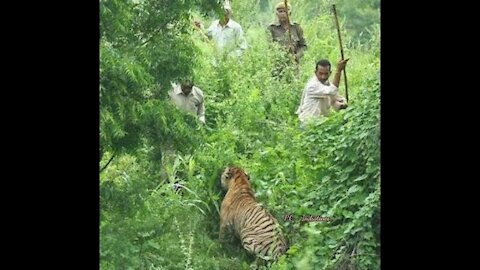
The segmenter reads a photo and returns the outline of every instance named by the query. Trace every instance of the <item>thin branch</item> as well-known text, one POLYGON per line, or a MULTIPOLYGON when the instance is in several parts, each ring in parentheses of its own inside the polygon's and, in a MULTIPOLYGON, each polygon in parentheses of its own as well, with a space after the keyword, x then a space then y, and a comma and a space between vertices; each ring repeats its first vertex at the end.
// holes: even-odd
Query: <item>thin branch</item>
POLYGON ((115 152, 113 155, 112 153, 112 156, 109 160, 106 165, 104 165, 102 169, 100 170, 100 174, 103 170, 107 169, 106 168, 111 162, 115 156, 115 152))

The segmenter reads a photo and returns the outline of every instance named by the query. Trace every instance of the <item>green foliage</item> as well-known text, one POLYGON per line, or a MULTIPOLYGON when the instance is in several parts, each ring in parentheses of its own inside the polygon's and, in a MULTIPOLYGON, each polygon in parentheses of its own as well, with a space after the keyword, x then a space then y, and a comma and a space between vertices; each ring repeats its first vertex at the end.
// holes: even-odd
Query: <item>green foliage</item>
MULTIPOLYGON (((189 0, 185 1, 149 0, 128 1, 110 0, 100 1, 100 107, 100 138, 103 151, 112 151, 116 153, 132 152, 139 148, 145 138, 142 132, 146 118, 152 118, 148 111, 151 105, 147 101, 152 98, 165 99, 171 82, 179 78, 193 73, 196 62, 191 59, 198 51, 191 38, 190 8, 197 3, 200 10, 213 7, 213 1, 199 1, 189 0)), ((165 121, 157 117, 156 121, 165 121)), ((156 127, 163 123, 156 123, 156 127)))
MULTIPOLYGON (((293 17, 302 24, 309 47, 300 65, 298 76, 293 67, 287 68, 281 79, 272 77, 272 71, 285 56, 281 50, 272 45, 263 23, 274 19, 273 6, 278 1, 232 1, 235 19, 243 25, 250 48, 238 59, 216 59, 212 48, 198 32, 194 33, 189 21, 196 14, 213 19, 219 15, 219 1, 129 1, 101 0, 100 78, 100 135, 103 157, 101 166, 114 154, 114 160, 100 175, 100 269, 380 269, 380 202, 380 146, 379 26, 372 21, 370 37, 362 42, 355 41, 350 30, 345 31, 346 42, 345 55, 351 58, 348 64, 349 107, 300 130, 295 112, 305 83, 312 76, 316 60, 327 58, 334 64, 340 59, 336 32, 329 9, 330 1, 294 1, 293 17), (223 195, 219 185, 219 176, 224 167, 232 164, 245 168, 249 174, 257 199, 276 217, 283 228, 290 245, 288 252, 273 264, 258 263, 235 241, 224 244, 218 242, 219 211, 223 195), (171 82, 186 74, 195 74, 195 83, 205 94, 206 126, 201 125, 194 116, 181 112, 168 102, 166 94, 171 82), (324 218, 318 221, 301 221, 302 216, 316 216, 324 218), (284 220, 286 214, 291 214, 295 220, 284 220)), ((337 9, 342 16, 342 27, 347 27, 348 13, 343 11, 342 2, 338 2, 337 9)), ((362 10, 369 5, 357 3, 362 10)))
POLYGON ((345 24, 345 28, 349 31, 348 35, 352 36, 353 39, 364 44, 368 42, 375 35, 371 33, 373 25, 377 25, 380 20, 380 0, 338 0, 338 16, 341 16, 342 20, 345 24))
MULTIPOLYGON (((351 265, 361 269, 379 269, 378 255, 379 207, 380 192, 379 179, 380 174, 379 167, 379 140, 380 136, 379 121, 379 89, 378 82, 375 77, 364 81, 363 89, 357 96, 359 100, 351 103, 350 107, 345 111, 333 115, 324 121, 315 123, 307 128, 300 140, 301 148, 305 149, 303 158, 298 159, 304 164, 299 165, 298 178, 299 183, 311 183, 312 176, 316 176, 316 185, 310 187, 308 195, 299 201, 313 200, 322 204, 311 203, 310 207, 324 213, 333 220, 327 227, 323 224, 311 224, 303 229, 308 239, 305 246, 305 251, 298 257, 297 266, 300 267, 304 261, 310 261, 322 266, 321 269, 343 269, 351 265)), ((304 214, 301 205, 297 210, 299 215, 304 214)))

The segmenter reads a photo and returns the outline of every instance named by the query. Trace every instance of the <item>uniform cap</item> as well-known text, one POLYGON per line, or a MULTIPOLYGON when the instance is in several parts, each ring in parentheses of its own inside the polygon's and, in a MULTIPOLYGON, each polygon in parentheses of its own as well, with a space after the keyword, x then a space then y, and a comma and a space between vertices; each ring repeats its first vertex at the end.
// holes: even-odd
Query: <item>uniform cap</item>
MULTIPOLYGON (((275 10, 278 10, 280 8, 285 8, 285 3, 286 2, 282 1, 280 2, 275 6, 275 10)), ((291 6, 288 2, 288 10, 291 11, 291 6)))

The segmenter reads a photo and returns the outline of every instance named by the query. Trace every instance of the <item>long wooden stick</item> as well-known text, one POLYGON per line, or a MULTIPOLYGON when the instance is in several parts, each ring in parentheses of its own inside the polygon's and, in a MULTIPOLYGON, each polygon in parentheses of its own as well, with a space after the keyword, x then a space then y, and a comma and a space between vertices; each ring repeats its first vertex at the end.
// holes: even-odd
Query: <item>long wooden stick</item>
MULTIPOLYGON (((344 60, 343 46, 342 43, 341 37, 340 28, 337 16, 335 4, 332 5, 332 6, 335 19, 338 36, 339 40, 341 56, 341 59, 344 60)), ((348 88, 346 70, 346 66, 343 71, 345 84, 345 91, 346 97, 347 103, 349 99, 348 96, 348 88)))
POLYGON ((291 29, 289 15, 288 3, 287 0, 284 0, 284 3, 286 11, 287 24, 288 26, 287 25, 288 30, 286 31, 288 31, 289 43, 292 47, 293 45, 291 34, 291 29))

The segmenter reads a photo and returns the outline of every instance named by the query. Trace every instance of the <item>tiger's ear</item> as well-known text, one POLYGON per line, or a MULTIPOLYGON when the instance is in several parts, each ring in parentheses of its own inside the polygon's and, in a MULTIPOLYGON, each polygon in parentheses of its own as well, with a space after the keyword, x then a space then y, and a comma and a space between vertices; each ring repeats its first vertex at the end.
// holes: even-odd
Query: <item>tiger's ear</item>
POLYGON ((232 175, 233 175, 232 171, 233 170, 229 167, 226 168, 226 174, 225 172, 226 179, 231 179, 232 175))

